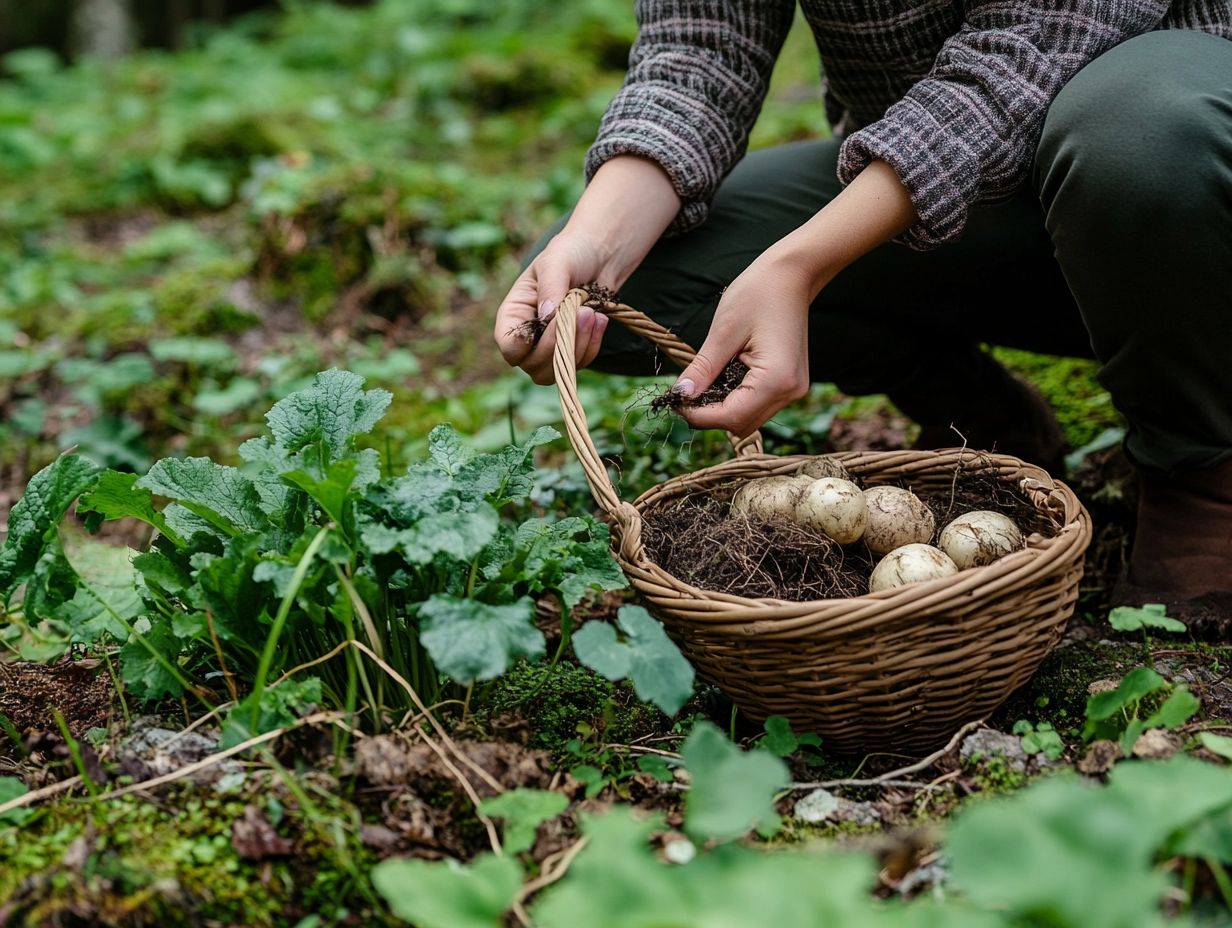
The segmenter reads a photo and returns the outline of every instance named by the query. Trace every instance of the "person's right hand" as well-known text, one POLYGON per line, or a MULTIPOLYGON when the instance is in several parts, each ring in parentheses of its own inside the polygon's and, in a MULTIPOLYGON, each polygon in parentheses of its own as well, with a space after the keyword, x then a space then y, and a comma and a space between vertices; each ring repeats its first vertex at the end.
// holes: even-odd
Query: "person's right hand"
MULTIPOLYGON (((600 244, 584 233, 567 230, 558 233, 518 278, 497 311, 494 335, 501 352, 507 362, 526 371, 536 384, 546 385, 554 382, 553 355, 556 337, 555 311, 561 300, 571 288, 592 282, 607 283, 601 279, 609 259, 600 244), (536 345, 524 333, 523 324, 537 317, 549 323, 536 345)), ((588 366, 597 356, 609 319, 588 307, 580 307, 577 319, 576 355, 578 369, 588 366)))

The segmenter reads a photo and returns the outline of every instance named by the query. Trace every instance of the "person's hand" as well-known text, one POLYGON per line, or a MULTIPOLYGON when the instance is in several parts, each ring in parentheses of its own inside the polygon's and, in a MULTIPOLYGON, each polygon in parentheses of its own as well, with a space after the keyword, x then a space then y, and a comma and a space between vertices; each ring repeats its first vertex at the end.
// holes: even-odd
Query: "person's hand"
POLYGON ((757 259, 726 289, 719 303, 708 336, 694 359, 681 374, 672 390, 694 397, 710 386, 730 360, 737 358, 750 368, 742 383, 720 403, 681 409, 682 416, 695 428, 722 428, 745 438, 789 403, 803 396, 809 388, 808 339, 808 312, 811 301, 809 273, 797 262, 770 250, 757 259))
MULTIPOLYGON (((565 230, 556 236, 518 278, 497 311, 494 335, 501 352, 507 362, 526 371, 536 384, 551 384, 554 378, 552 360, 556 338, 555 310, 571 287, 597 280, 605 267, 607 258, 598 244, 584 234, 565 230), (548 324, 537 343, 532 343, 525 330, 525 324, 537 317, 548 324)), ((609 318, 588 307, 580 307, 577 319, 576 357, 578 369, 588 366, 598 353, 609 318)))

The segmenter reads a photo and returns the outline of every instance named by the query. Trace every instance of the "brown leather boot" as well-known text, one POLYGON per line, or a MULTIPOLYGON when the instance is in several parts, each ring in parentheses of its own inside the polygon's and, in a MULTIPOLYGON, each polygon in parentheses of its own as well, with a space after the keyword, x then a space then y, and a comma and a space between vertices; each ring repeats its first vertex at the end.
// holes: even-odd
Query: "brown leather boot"
POLYGON ((1175 603, 1225 594, 1232 605, 1232 463, 1232 458, 1211 469, 1188 471, 1169 476, 1159 472, 1143 470, 1136 533, 1130 560, 1128 580, 1137 598, 1153 594, 1156 598, 1144 601, 1175 603))
POLYGON ((1035 387, 1015 377, 987 353, 979 351, 966 363, 938 368, 952 373, 948 377, 937 376, 923 389, 896 391, 889 398, 922 427, 914 447, 925 449, 961 446, 964 440, 971 449, 1005 453, 1041 467, 1054 476, 1063 477, 1066 445, 1062 430, 1049 403, 1035 387), (962 370, 961 378, 954 378, 952 371, 962 370))

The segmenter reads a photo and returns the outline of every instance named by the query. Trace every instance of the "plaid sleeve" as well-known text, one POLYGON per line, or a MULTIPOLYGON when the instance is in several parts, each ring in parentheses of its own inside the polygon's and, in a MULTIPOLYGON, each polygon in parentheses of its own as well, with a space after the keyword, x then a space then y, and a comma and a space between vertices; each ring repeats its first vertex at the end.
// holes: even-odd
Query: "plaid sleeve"
POLYGON ((683 205, 669 232, 681 232, 703 221, 716 188, 746 150, 749 133, 763 103, 773 66, 791 24, 795 6, 794 0, 638 0, 636 6, 639 28, 625 81, 604 115, 597 138, 586 158, 587 183, 603 163, 615 155, 633 154, 654 160, 666 171, 683 205))
POLYGON ((963 232, 971 204, 1007 198, 1024 180, 1040 136, 1047 109, 1059 90, 1086 64, 1121 41, 1156 27, 1166 14, 1168 3, 1157 0, 983 0, 971 4, 961 30, 944 44, 929 74, 878 121, 846 138, 839 155, 839 179, 846 185, 874 159, 890 163, 908 190, 920 218, 899 240, 921 251, 956 240, 963 232))

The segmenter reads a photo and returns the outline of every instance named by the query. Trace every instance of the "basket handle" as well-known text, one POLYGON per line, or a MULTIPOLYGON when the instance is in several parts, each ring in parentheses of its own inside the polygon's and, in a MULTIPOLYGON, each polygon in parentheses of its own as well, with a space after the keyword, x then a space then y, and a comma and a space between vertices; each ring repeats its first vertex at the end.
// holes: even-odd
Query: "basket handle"
MULTIPOLYGON (((652 342, 672 361, 684 369, 697 354, 684 342, 640 311, 623 304, 593 301, 585 289, 572 289, 562 300, 556 312, 557 328, 553 365, 567 433, 582 466, 593 497, 603 511, 622 525, 628 525, 635 515, 627 503, 622 503, 589 434, 585 412, 581 405, 577 391, 576 342, 577 311, 586 303, 652 342)), ((756 431, 744 439, 728 434, 737 458, 763 453, 762 436, 756 431)))

